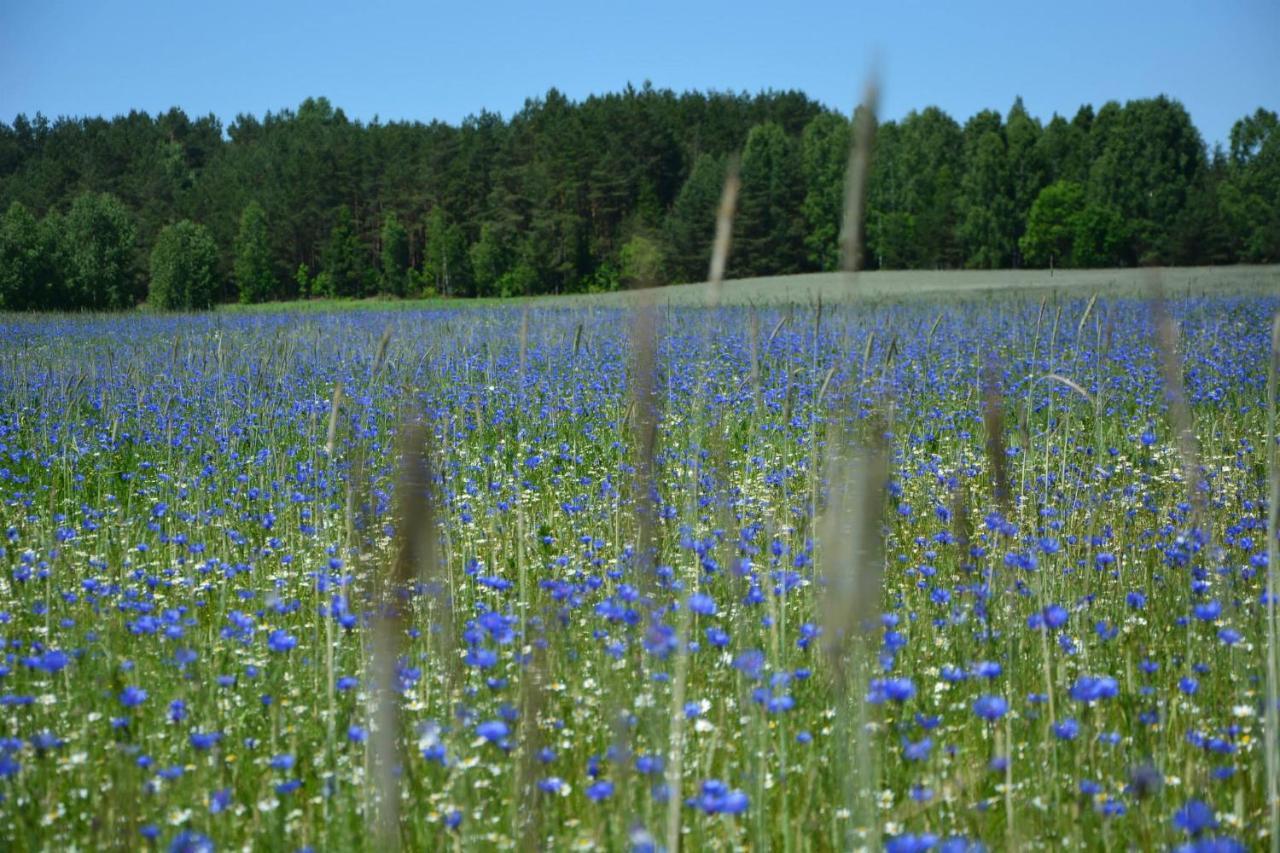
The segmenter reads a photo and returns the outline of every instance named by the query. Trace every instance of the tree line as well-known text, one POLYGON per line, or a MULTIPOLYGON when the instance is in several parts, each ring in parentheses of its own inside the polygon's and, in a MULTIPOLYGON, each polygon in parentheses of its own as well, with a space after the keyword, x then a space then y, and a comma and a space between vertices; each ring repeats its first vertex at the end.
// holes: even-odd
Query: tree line
MULTIPOLYGON (((322 296, 498 296, 595 291, 704 278, 719 195, 731 160, 740 162, 741 189, 728 274, 737 277, 835 269, 852 120, 793 90, 755 94, 676 92, 647 86, 573 102, 554 89, 506 119, 485 111, 458 124, 352 120, 322 97, 266 116, 239 115, 226 128, 212 115, 193 119, 177 108, 154 116, 137 111, 110 119, 19 117, 0 131, 0 307, 7 309, 121 309, 145 300, 162 309, 322 296)), ((864 232, 868 266, 885 269, 1076 267, 1280 261, 1280 132, 1276 113, 1260 109, 1233 125, 1228 148, 1208 149, 1180 102, 1161 96, 1039 120, 1018 99, 1006 113, 984 110, 961 124, 934 106, 881 124, 875 137, 864 232)))

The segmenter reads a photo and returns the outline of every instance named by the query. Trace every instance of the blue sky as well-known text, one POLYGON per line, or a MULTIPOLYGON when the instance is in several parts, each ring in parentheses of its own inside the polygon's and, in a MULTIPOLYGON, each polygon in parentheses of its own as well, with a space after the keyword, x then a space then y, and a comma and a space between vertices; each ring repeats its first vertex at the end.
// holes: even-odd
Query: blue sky
POLYGON ((228 123, 238 112, 255 113, 295 106, 308 95, 325 95, 353 117, 458 121, 484 107, 508 115, 553 85, 574 99, 650 80, 659 87, 757 91, 763 88, 798 88, 834 108, 851 109, 868 70, 875 64, 884 83, 883 114, 890 119, 934 103, 961 121, 982 107, 1005 111, 1018 94, 1034 115, 1073 114, 1080 104, 1165 94, 1181 99, 1208 142, 1226 141, 1232 122, 1260 106, 1280 110, 1280 4, 1273 0, 1111 0, 1107 2, 817 2, 538 2, 272 2, 143 2, 0 0, 0 120, 11 121, 16 114, 115 115, 136 107, 153 112, 176 104, 192 114, 214 113, 228 123))

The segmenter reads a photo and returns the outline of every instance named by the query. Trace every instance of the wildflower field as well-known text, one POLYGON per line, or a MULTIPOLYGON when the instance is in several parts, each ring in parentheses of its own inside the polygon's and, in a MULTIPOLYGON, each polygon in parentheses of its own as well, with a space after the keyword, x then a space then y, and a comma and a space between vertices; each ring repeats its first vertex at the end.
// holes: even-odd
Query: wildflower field
POLYGON ((504 306, 415 310, 15 319, 0 320, 0 640, 0 847, 7 849, 665 849, 889 850, 1269 848, 1268 673, 1268 582, 1269 370, 1276 291, 1168 299, 1063 297, 670 308, 504 306))

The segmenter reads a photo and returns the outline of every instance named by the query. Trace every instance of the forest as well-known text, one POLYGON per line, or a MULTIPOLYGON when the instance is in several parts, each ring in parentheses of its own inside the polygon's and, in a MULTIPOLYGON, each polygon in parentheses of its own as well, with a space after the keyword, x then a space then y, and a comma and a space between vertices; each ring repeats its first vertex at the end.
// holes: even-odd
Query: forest
MULTIPOLYGON (((0 134, 0 309, 11 310, 201 308, 227 301, 255 302, 313 297, 502 296, 601 291, 704 279, 725 172, 735 164, 742 178, 729 276, 777 275, 835 269, 852 118, 795 91, 678 93, 646 85, 574 102, 553 88, 508 118, 482 111, 459 124, 353 120, 323 97, 265 116, 239 115, 225 127, 215 115, 193 118, 177 108, 153 116, 139 110, 115 118, 18 116, 0 134)), ((1038 119, 1017 99, 1005 113, 987 109, 960 122, 934 106, 880 124, 875 135, 864 233, 868 267, 884 269, 964 269, 1263 263, 1280 261, 1280 130, 1276 113, 1261 109, 1235 122, 1227 148, 1209 148, 1179 101, 1162 96, 1038 119)))

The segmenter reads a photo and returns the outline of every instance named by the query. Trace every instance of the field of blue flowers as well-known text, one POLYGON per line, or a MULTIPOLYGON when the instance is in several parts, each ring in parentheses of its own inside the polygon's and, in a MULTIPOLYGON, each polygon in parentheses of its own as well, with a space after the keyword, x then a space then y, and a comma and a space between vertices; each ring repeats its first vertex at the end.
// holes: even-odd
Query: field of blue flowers
POLYGON ((830 850, 882 845, 891 850, 1254 848, 1268 847, 1267 378, 1274 296, 1175 298, 1177 379, 1163 369, 1157 313, 1143 300, 1029 300, 700 309, 494 307, 378 312, 0 320, 0 641, 0 846, 9 849, 670 849, 830 850), (832 611, 847 577, 872 588, 872 625, 832 611), (845 542, 861 524, 875 541, 845 542))

